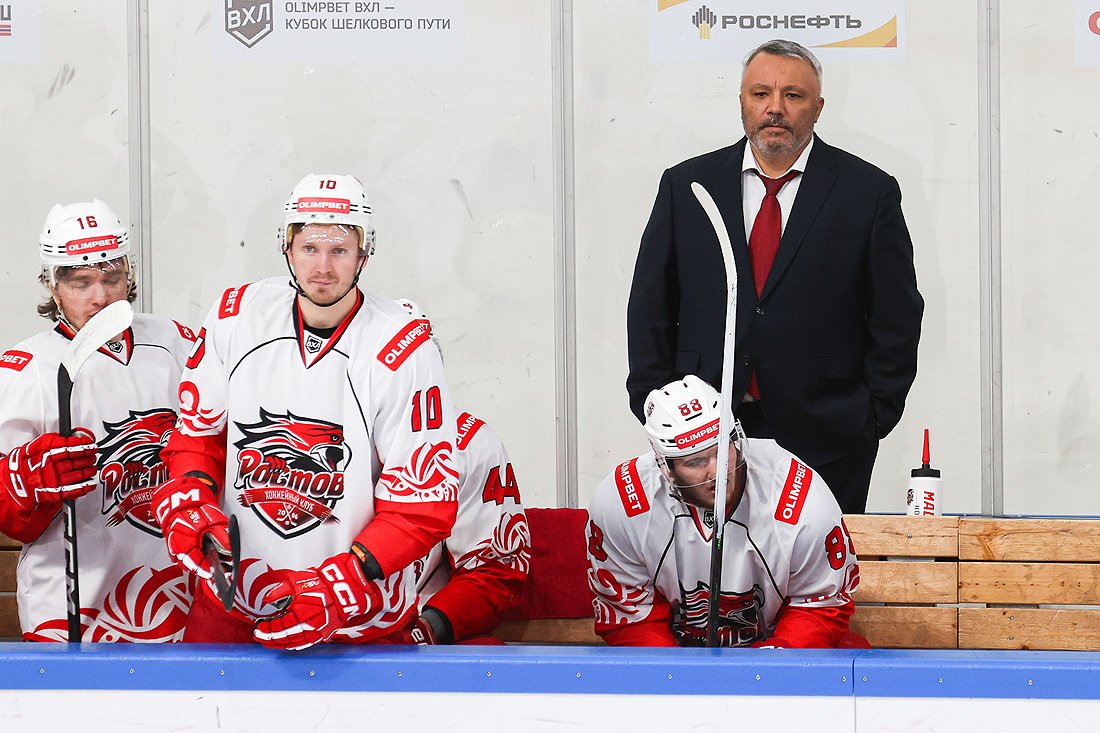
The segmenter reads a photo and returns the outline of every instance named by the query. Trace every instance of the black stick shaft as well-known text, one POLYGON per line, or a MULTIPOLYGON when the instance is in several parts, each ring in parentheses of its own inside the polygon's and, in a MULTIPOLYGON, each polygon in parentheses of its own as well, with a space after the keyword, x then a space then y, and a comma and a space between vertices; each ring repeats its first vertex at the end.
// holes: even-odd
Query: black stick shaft
MULTIPOLYGON (((75 499, 68 499, 63 502, 63 530, 66 561, 66 587, 68 640, 72 643, 79 643, 82 638, 80 614, 77 537, 77 523, 75 499)), ((58 371, 59 434, 66 437, 72 435, 71 412, 71 396, 73 383, 63 364, 58 371)))

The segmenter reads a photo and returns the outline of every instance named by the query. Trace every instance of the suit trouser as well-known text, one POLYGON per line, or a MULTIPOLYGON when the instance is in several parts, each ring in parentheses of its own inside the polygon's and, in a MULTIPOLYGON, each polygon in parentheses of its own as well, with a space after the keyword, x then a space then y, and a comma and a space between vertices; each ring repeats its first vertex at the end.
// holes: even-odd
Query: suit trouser
MULTIPOLYGON (((844 455, 828 462, 807 462, 828 484, 843 513, 860 514, 865 512, 872 470, 877 456, 878 440, 867 444, 857 445, 844 455)), ((736 414, 748 438, 775 438, 780 445, 790 450, 770 429, 760 402, 743 402, 737 407, 736 414)))

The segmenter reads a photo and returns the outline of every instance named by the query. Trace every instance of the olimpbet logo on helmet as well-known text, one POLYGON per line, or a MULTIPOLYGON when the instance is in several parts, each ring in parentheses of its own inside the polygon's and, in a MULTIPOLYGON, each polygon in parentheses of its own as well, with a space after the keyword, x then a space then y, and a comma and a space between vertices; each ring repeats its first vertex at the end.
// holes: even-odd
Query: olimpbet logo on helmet
POLYGON ((55 205, 50 211, 39 239, 41 259, 43 263, 40 279, 49 291, 56 307, 56 316, 77 331, 95 314, 111 303, 130 298, 135 288, 134 269, 131 262, 131 251, 128 232, 122 222, 106 204, 97 200, 66 205, 55 205))

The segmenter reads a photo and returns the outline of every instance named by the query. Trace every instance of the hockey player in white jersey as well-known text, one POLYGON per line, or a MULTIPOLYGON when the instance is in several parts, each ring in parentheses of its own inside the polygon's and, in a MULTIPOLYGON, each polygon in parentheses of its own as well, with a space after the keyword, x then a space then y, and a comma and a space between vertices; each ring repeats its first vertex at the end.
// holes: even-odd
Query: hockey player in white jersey
POLYGON ((394 303, 356 287, 374 244, 370 205, 359 181, 348 175, 308 175, 296 185, 286 205, 280 240, 290 274, 228 289, 207 316, 179 388, 180 418, 166 453, 172 480, 159 488, 154 498, 171 556, 206 580, 212 576, 211 559, 203 553, 203 537, 208 534, 223 548, 228 547, 227 515, 236 516, 240 526, 241 561, 236 570, 234 610, 228 615, 205 594, 200 594, 188 624, 187 641, 256 641, 275 648, 301 649, 325 641, 352 643, 404 643, 418 617, 413 563, 448 535, 455 520, 458 484, 454 453, 456 419, 437 350, 428 346, 428 328, 394 303))
MULTIPOLYGON (((697 377, 689 375, 650 393, 645 404, 645 428, 654 450, 620 465, 601 483, 593 497, 588 525, 589 585, 594 592, 595 630, 610 644, 642 646, 697 646, 705 644, 715 483, 721 399, 715 390, 697 377)), ((839 507, 825 483, 799 459, 770 440, 746 439, 737 424, 731 438, 718 629, 721 646, 829 647, 867 645, 847 628, 854 609, 851 594, 860 582, 856 556, 839 507)))
MULTIPOLYGON (((420 616, 412 633, 412 642, 424 644, 451 643, 487 644, 501 643, 490 635, 518 599, 530 569, 530 536, 513 467, 504 445, 483 421, 467 412, 458 415, 455 454, 460 483, 457 516, 451 536, 434 547, 428 555, 416 562, 417 589, 420 595, 420 616)), ((400 298, 397 303, 411 315, 427 324, 433 341, 438 348, 434 330, 428 318, 414 301, 400 298)))
POLYGON ((99 310, 116 301, 134 298, 136 290, 127 229, 105 203, 96 200, 52 207, 40 236, 41 280, 50 296, 37 310, 56 326, 17 345, 0 357, 0 530, 24 543, 17 572, 19 618, 24 640, 67 641, 66 577, 61 508, 63 499, 75 498, 79 544, 80 630, 82 641, 156 642, 181 640, 194 585, 169 558, 150 508, 153 487, 168 478, 160 453, 175 422, 176 389, 186 356, 195 338, 190 329, 164 318, 136 313, 132 326, 89 357, 75 382, 71 398, 73 437, 59 436, 58 367, 74 336, 99 310))

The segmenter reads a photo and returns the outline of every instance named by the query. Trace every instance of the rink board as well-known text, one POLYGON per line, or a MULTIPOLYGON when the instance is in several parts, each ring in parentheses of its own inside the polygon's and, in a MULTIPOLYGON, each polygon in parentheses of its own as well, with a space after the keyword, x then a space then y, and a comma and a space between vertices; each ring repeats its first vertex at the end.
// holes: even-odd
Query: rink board
POLYGON ((1100 659, 1088 652, 630 649, 559 647, 330 647, 299 653, 279 653, 252 646, 163 645, 51 645, 0 643, 0 729, 57 728, 79 724, 81 731, 169 728, 268 731, 290 725, 312 730, 349 730, 364 726, 401 726, 401 730, 481 730, 514 727, 524 730, 593 730, 631 726, 722 727, 722 721, 765 725, 778 730, 801 730, 827 722, 830 730, 905 730, 998 725, 1012 731, 1035 725, 1050 729, 1100 724, 1100 659))

